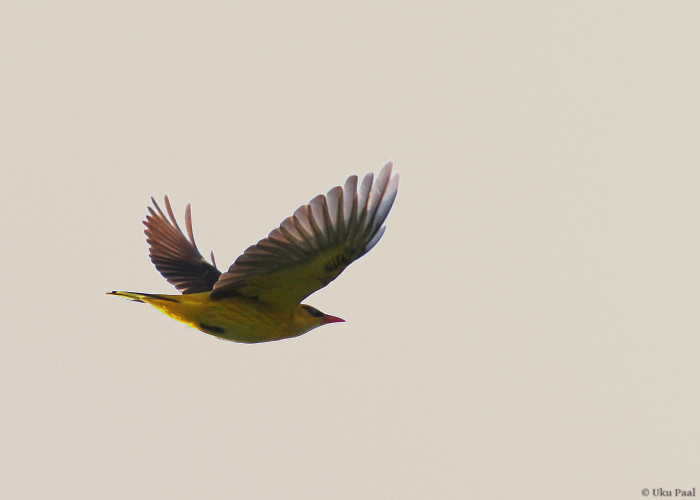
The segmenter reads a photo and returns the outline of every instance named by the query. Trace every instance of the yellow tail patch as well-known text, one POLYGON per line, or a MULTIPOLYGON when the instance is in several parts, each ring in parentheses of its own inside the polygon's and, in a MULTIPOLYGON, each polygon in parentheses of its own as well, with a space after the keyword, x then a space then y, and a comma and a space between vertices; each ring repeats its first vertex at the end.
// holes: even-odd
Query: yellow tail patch
POLYGON ((114 291, 106 293, 109 295, 114 295, 122 297, 137 302, 148 303, 154 300, 160 300, 172 302, 179 302, 179 301, 169 296, 165 296, 154 294, 141 293, 122 291, 114 291))

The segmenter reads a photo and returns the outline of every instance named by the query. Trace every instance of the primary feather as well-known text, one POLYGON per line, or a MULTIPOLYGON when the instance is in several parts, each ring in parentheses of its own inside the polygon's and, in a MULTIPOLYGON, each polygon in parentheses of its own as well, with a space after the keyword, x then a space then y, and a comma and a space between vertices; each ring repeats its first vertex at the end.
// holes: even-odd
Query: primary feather
MULTIPOLYGON (((169 221, 153 197, 151 200, 155 208, 148 207, 149 214, 144 222, 146 226, 145 232, 149 246, 149 254, 152 262, 160 273, 183 294, 187 294, 211 291, 221 275, 220 271, 213 265, 206 261, 197 248, 193 235, 190 204, 186 206, 185 219, 189 240, 183 234, 173 213, 167 194, 163 199, 170 219, 169 221)), ((213 251, 211 256, 214 263, 213 251)))
POLYGON ((336 186, 325 195, 318 195, 307 204, 300 207, 265 238, 247 249, 214 284, 212 299, 233 293, 237 293, 281 306, 289 306, 297 304, 307 296, 331 282, 351 263, 365 254, 379 241, 384 231, 383 224, 394 201, 398 190, 399 173, 392 174, 393 165, 390 161, 381 169, 375 183, 373 173, 366 173, 358 193, 357 188, 358 177, 354 175, 348 178, 343 188, 336 186))

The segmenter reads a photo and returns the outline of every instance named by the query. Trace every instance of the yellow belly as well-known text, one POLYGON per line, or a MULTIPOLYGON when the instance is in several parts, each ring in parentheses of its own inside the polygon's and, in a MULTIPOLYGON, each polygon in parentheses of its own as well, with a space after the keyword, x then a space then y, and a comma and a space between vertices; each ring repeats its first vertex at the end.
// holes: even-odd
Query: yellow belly
POLYGON ((310 328, 295 323, 293 311, 280 311, 262 302, 244 297, 237 296, 213 300, 209 299, 210 292, 181 295, 158 295, 117 292, 117 294, 147 303, 174 319, 205 333, 230 341, 245 343, 265 342, 295 337, 307 332, 310 328))

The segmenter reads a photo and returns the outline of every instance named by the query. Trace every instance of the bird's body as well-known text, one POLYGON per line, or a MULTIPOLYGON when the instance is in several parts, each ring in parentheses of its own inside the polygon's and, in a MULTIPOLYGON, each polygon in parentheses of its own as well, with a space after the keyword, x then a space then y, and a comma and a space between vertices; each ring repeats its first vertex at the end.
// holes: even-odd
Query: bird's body
POLYGON ((129 292, 112 292, 112 294, 149 304, 168 316, 191 327, 222 339, 244 343, 259 343, 297 337, 323 324, 340 320, 326 315, 330 321, 322 321, 320 317, 311 316, 306 309, 280 310, 273 305, 242 296, 225 297, 217 300, 210 299, 211 292, 180 295, 146 294, 129 292))
POLYGON ((186 224, 189 240, 182 233, 172 212, 167 195, 165 200, 170 222, 152 198, 155 209, 150 208, 145 222, 151 259, 164 277, 181 291, 183 295, 168 295, 115 291, 110 294, 149 304, 170 317, 201 331, 226 340, 245 343, 266 342, 296 337, 322 325, 343 320, 320 312, 311 306, 300 303, 304 298, 336 278, 349 264, 369 251, 380 240, 385 228, 383 224, 394 201, 398 187, 398 174, 391 175, 393 166, 390 161, 383 167, 375 182, 373 174, 367 174, 358 190, 356 176, 349 177, 344 187, 337 186, 298 209, 267 237, 251 247, 223 274, 217 269, 212 255, 212 264, 206 261, 197 250, 192 231, 190 205, 186 210, 186 224))

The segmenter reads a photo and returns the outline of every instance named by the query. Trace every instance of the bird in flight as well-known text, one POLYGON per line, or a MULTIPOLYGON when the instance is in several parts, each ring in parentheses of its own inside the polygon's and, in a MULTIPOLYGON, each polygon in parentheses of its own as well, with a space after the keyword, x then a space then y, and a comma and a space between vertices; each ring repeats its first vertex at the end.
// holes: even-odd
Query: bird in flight
POLYGON ((351 263, 365 254, 377 244, 386 229, 384 223, 397 195, 399 180, 398 172, 393 173, 393 162, 387 162, 376 176, 368 172, 358 185, 358 175, 351 175, 342 187, 336 186, 300 207, 265 238, 248 248, 223 274, 216 266, 212 251, 210 264, 198 251, 193 235, 190 204, 185 211, 186 237, 178 225, 166 194, 164 200, 169 220, 154 199, 144 222, 150 257, 159 272, 180 291, 182 295, 171 295, 113 291, 108 293, 138 302, 147 303, 168 316, 203 332, 225 340, 246 343, 268 342, 299 336, 325 324, 345 321, 301 302, 305 298, 334 280, 351 263))

